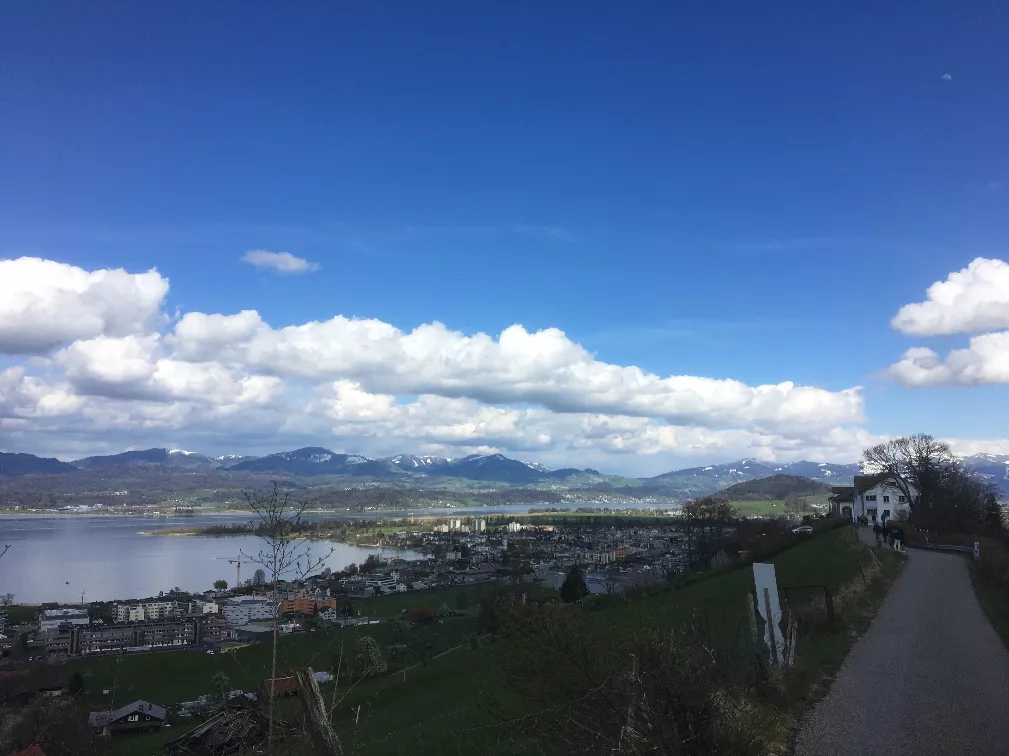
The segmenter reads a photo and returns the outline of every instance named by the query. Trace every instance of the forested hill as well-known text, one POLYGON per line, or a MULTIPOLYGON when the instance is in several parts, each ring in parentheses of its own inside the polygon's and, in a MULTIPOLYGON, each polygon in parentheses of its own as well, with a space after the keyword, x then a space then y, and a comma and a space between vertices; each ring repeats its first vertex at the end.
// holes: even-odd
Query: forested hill
POLYGON ((789 496, 804 497, 828 493, 830 489, 828 485, 805 477, 781 474, 738 483, 716 494, 731 501, 744 501, 748 500, 759 501, 767 500, 774 501, 783 501, 789 496))

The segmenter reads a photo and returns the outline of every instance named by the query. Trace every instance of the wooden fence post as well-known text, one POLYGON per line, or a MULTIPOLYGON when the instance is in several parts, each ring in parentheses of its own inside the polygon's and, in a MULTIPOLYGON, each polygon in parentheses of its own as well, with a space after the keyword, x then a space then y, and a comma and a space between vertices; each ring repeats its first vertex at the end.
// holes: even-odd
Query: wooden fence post
POLYGON ((296 679, 303 709, 305 713, 307 726, 313 742, 317 756, 345 756, 340 743, 332 727, 326 707, 312 668, 308 667, 304 670, 296 672, 296 679))

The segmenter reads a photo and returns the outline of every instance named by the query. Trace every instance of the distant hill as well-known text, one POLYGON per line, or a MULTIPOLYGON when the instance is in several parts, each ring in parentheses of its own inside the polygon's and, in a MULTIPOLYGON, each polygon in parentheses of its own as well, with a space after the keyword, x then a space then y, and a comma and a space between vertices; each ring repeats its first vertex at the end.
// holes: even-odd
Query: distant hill
POLYGON ((527 484, 539 482, 547 476, 549 469, 541 465, 515 460, 500 454, 490 455, 471 455, 432 466, 425 470, 426 474, 465 478, 471 480, 517 484, 527 484))
POLYGON ((120 454, 88 457, 73 461, 73 465, 80 469, 106 469, 124 467, 143 467, 156 465, 180 469, 195 469, 209 470, 219 466, 218 462, 202 454, 176 449, 153 448, 145 450, 128 451, 120 454))
POLYGON ((47 474, 62 474, 75 471, 77 469, 74 465, 62 462, 54 458, 44 458, 25 453, 6 453, 0 452, 0 476, 16 477, 17 476, 47 474))
POLYGON ((843 464, 802 461, 791 463, 770 463, 754 459, 743 459, 736 462, 673 471, 642 480, 641 485, 667 495, 686 499, 709 495, 738 483, 769 477, 780 474, 807 478, 834 485, 850 485, 860 468, 858 464, 843 464))
POLYGON ((800 476, 781 474, 777 474, 768 477, 737 483, 719 492, 717 496, 726 498, 730 501, 783 501, 790 495, 801 497, 820 495, 829 493, 831 487, 824 483, 800 476))
POLYGON ((320 447, 305 447, 300 449, 272 454, 226 466, 230 470, 314 476, 319 475, 350 475, 360 477, 390 477, 399 474, 386 462, 370 459, 361 455, 339 453, 320 447))

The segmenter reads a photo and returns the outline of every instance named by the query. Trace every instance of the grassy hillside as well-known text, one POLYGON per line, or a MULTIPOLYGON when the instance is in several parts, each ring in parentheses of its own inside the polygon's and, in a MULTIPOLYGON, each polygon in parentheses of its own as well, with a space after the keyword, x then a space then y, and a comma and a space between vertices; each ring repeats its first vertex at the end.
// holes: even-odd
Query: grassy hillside
POLYGON ((782 474, 738 483, 723 490, 717 495, 732 501, 784 501, 788 496, 801 497, 821 496, 829 493, 830 489, 828 485, 808 478, 782 474))
MULTIPOLYGON (((344 696, 334 712, 334 722, 347 754, 488 754, 566 753, 568 730, 555 729, 569 723, 558 712, 589 713, 583 726, 603 728, 604 711, 596 718, 583 697, 540 710, 535 688, 524 694, 522 685, 541 685, 515 672, 526 660, 540 666, 552 656, 570 658, 580 639, 566 631, 544 643, 540 624, 534 623, 473 645, 478 610, 471 608, 462 615, 429 629, 437 655, 427 665, 389 661, 389 674, 366 680, 344 696)), ((859 633, 866 627, 902 559, 892 551, 881 550, 874 556, 860 543, 854 530, 847 527, 816 536, 774 557, 779 587, 825 585, 834 592, 839 619, 826 624, 820 590, 798 589, 787 592, 793 610, 804 612, 796 665, 788 670, 780 683, 760 691, 751 706, 761 737, 786 744, 788 729, 811 696, 834 671, 859 633)), ((701 632, 705 646, 720 648, 750 637, 743 600, 754 584, 751 569, 743 568, 722 572, 689 575, 636 598, 597 596, 580 607, 546 605, 541 617, 596 633, 601 651, 610 643, 661 632, 701 632)), ((110 705, 100 688, 116 686, 116 705, 142 697, 164 704, 191 699, 207 691, 214 672, 224 670, 237 688, 253 689, 269 670, 269 644, 260 644, 217 656, 183 652, 84 660, 68 663, 67 674, 80 669, 88 683, 83 708, 110 705)), ((316 670, 333 666, 342 642, 345 648, 363 633, 375 638, 383 650, 404 639, 397 623, 387 621, 375 626, 319 631, 281 640, 279 667, 283 675, 310 664, 316 670)), ((112 754, 156 754, 167 736, 161 734, 114 741, 112 754)), ((410 603, 407 595, 374 599, 367 611, 390 618, 410 603)), ((424 606, 442 600, 454 607, 459 594, 438 591, 418 602, 424 606)), ((282 717, 296 723, 301 715, 297 700, 281 702, 282 717)), ((594 665, 589 658, 561 670, 574 679, 594 665)), ((303 742, 285 744, 282 754, 308 753, 303 742)), ((176 720, 172 732, 177 736, 191 725, 176 720)), ((606 691, 621 691, 619 679, 604 686, 606 691)), ((468 598, 475 599, 479 592, 470 587, 468 598)), ((328 699, 332 691, 326 684, 323 691, 328 699)))

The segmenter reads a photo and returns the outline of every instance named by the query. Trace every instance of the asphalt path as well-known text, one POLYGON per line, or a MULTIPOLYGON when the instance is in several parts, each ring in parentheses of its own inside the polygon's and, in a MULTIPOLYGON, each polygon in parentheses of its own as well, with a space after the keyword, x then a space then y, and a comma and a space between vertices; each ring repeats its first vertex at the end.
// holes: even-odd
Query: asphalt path
MULTIPOLYGON (((856 643, 827 694, 804 718, 796 742, 796 756, 923 756, 957 754, 980 756, 1009 754, 1009 736, 1004 727, 1009 718, 1009 653, 988 621, 976 598, 964 559, 956 555, 908 549, 909 563, 895 582, 867 633, 856 643)), ((860 538, 874 542, 871 531, 859 529, 860 538)))

